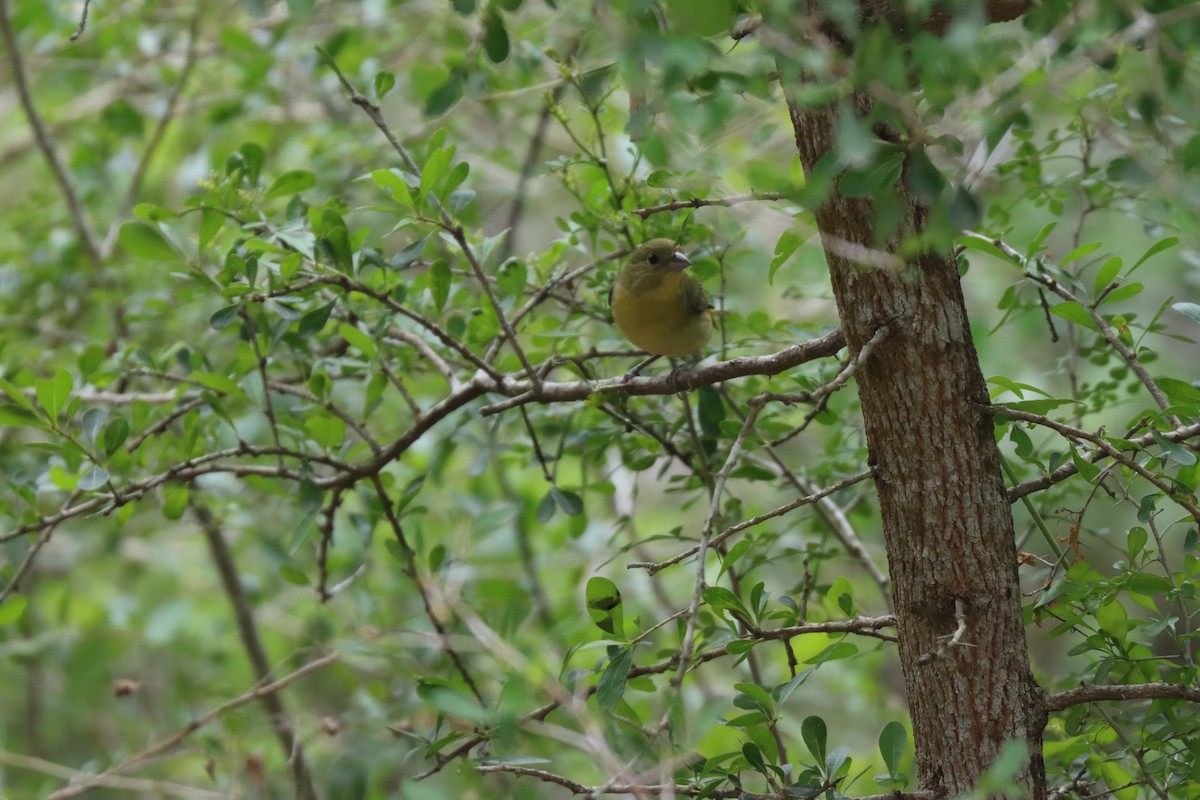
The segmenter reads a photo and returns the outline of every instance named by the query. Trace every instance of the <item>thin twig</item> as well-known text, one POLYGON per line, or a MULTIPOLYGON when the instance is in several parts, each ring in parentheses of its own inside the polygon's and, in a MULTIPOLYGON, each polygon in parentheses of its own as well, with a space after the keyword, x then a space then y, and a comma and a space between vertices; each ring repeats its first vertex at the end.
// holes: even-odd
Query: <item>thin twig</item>
POLYGON ((713 198, 709 199, 695 198, 688 200, 678 200, 655 206, 632 210, 631 214, 636 214, 644 220, 657 213, 686 209, 696 209, 704 207, 715 206, 727 207, 753 201, 775 201, 787 198, 787 195, 779 193, 755 193, 722 198, 713 198))

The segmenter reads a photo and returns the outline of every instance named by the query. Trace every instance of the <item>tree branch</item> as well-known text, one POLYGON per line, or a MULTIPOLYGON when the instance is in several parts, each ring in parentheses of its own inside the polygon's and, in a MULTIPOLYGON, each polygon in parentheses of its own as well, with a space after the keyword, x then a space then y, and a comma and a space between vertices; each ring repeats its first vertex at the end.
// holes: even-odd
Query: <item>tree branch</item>
POLYGON ((1156 683, 1125 685, 1086 685, 1073 689, 1047 695, 1045 701, 1046 711, 1060 711, 1072 706, 1112 700, 1123 701, 1130 701, 1152 699, 1174 699, 1200 704, 1200 687, 1160 682, 1156 683))

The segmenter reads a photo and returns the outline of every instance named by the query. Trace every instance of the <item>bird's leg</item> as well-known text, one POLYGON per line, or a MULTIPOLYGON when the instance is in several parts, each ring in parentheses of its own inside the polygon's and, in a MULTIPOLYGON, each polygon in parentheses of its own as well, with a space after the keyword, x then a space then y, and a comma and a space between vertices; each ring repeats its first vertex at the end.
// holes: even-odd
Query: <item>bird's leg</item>
POLYGON ((700 357, 695 357, 683 360, 671 359, 672 368, 667 377, 668 383, 675 392, 679 393, 678 382, 679 378, 685 373, 691 370, 701 359, 700 357))
POLYGON ((622 380, 627 381, 631 380, 638 375, 641 370, 661 357, 658 355, 653 355, 639 363, 625 373, 622 380))

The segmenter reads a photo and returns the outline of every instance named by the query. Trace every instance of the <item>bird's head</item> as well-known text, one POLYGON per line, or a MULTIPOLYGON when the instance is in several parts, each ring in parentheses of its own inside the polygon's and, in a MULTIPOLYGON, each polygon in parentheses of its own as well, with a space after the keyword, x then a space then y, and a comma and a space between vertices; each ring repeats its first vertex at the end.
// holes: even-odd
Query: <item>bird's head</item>
POLYGON ((679 250, 675 242, 664 238, 649 240, 636 248, 631 256, 629 263, 639 267, 659 271, 679 272, 691 264, 690 260, 679 250))

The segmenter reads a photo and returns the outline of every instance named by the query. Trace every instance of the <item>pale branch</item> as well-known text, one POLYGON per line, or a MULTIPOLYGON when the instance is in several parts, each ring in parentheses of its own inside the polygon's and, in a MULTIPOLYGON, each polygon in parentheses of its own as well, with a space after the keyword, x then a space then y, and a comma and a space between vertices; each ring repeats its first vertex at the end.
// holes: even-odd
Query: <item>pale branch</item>
MULTIPOLYGON (((873 476, 873 470, 869 469, 843 479, 812 494, 801 497, 774 509, 726 528, 712 538, 709 544, 713 546, 718 545, 730 536, 806 505, 817 503, 821 499, 873 476)), ((635 562, 627 565, 627 569, 646 569, 651 576, 670 566, 677 564, 696 554, 700 549, 700 545, 695 545, 666 560, 659 562, 635 562)))
POLYGON ((139 768, 151 760, 171 750, 192 734, 232 710, 281 691, 299 679, 334 662, 339 657, 337 653, 329 653, 310 662, 291 673, 273 682, 260 686, 209 711, 194 720, 170 736, 158 741, 103 772, 89 775, 83 773, 81 778, 49 795, 47 800, 63 800, 83 794, 98 786, 104 785, 111 778, 139 768))
MULTIPOLYGON (((1052 420, 1044 416, 1011 409, 1001 405, 991 407, 993 412, 1007 415, 1014 419, 1050 428, 1065 437, 1077 441, 1088 441, 1114 461, 1131 470, 1188 511, 1196 521, 1200 523, 1200 506, 1173 489, 1167 482, 1144 467, 1134 459, 1126 457, 1110 442, 1103 436, 1052 420)), ((1154 441, 1152 434, 1147 445, 1154 441)))
MULTIPOLYGON (((816 358, 834 355, 844 346, 844 338, 838 329, 821 337, 788 347, 770 355, 737 358, 659 377, 612 378, 592 383, 585 381, 557 383, 542 382, 535 388, 529 381, 507 376, 495 377, 481 369, 468 380, 416 418, 404 433, 360 464, 349 464, 324 455, 271 446, 253 446, 246 443, 183 461, 155 475, 134 482, 113 493, 98 495, 0 535, 0 542, 11 540, 72 518, 93 513, 109 513, 165 483, 190 481, 205 474, 223 473, 282 478, 296 482, 309 477, 319 489, 346 488, 362 478, 377 474, 443 419, 469 403, 488 394, 500 394, 516 400, 505 407, 533 403, 575 402, 599 393, 616 392, 639 396, 672 394, 750 375, 773 375, 816 358), (280 466, 224 464, 214 462, 237 457, 289 457, 305 464, 318 464, 333 470, 333 474, 315 478, 298 470, 280 466)), ((137 370, 133 372, 195 385, 213 391, 189 379, 155 371, 137 370)), ((485 415, 503 410, 495 406, 480 410, 485 415)), ((797 505, 812 501, 801 498, 797 505)), ((737 531, 726 530, 722 537, 737 531)))
POLYGON ((787 195, 780 193, 753 193, 722 198, 693 198, 689 200, 678 200, 659 205, 634 210, 630 212, 637 215, 644 220, 657 213, 686 209, 695 209, 712 206, 727 207, 754 201, 774 201, 787 199, 787 195))
POLYGON ((4 40, 19 102, 31 127, 36 142, 51 170, 62 194, 82 247, 88 258, 96 265, 102 262, 101 250, 94 233, 88 221, 74 185, 63 163, 53 140, 33 101, 23 60, 21 56, 15 32, 12 27, 9 8, 9 0, 0 0, 0 36, 4 40))
POLYGON ((510 399, 481 409, 481 416, 488 416, 516 406, 531 403, 571 402, 585 399, 594 394, 618 392, 633 396, 674 394, 750 375, 774 375, 811 360, 836 354, 846 344, 841 331, 836 330, 823 336, 793 345, 770 355, 737 358, 700 366, 659 377, 612 378, 594 382, 585 381, 544 384, 536 389, 527 382, 507 378, 498 384, 494 383, 485 391, 507 395, 510 399))
POLYGON ((1048 712, 1060 711, 1075 705, 1088 704, 1104 701, 1132 701, 1152 699, 1167 699, 1180 700, 1200 704, 1200 688, 1188 685, 1157 682, 1157 683, 1122 685, 1085 685, 1072 689, 1046 695, 1044 706, 1048 712))
MULTIPOLYGON (((111 776, 98 785, 107 788, 125 791, 139 795, 152 796, 171 796, 189 800, 237 800, 237 795, 227 792, 208 790, 167 781, 116 776, 111 776)), ((43 774, 70 781, 75 780, 92 779, 94 775, 29 755, 0 750, 0 764, 43 774)))

